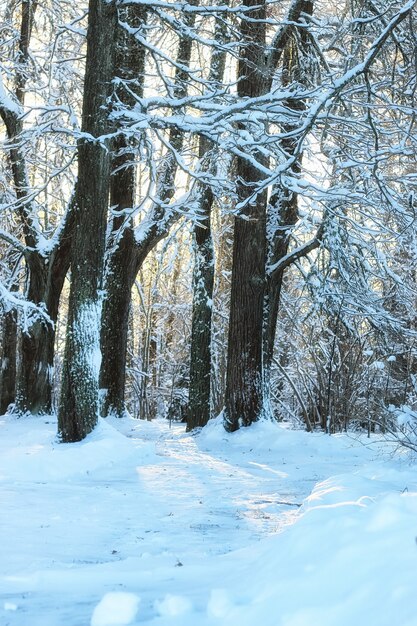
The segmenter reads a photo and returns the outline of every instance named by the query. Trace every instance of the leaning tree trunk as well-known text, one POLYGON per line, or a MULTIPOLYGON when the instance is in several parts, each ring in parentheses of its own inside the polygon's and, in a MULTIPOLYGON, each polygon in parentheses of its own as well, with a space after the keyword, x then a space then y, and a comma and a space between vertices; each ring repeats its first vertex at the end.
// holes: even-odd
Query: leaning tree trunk
POLYGON ((137 263, 133 229, 128 227, 123 232, 117 244, 117 249, 108 256, 106 271, 105 294, 103 301, 101 329, 100 338, 102 357, 100 376, 101 411, 103 416, 113 414, 119 417, 123 416, 125 412, 125 400, 124 395, 126 375, 126 361, 128 333, 123 330, 128 328, 129 313, 131 304, 131 290, 135 280, 137 263))
POLYGON ((100 341, 99 334, 101 305, 99 291, 101 287, 109 190, 110 166, 110 153, 104 141, 97 139, 108 132, 108 104, 114 67, 115 36, 117 25, 117 12, 115 3, 104 0, 90 0, 87 36, 87 51, 83 106, 83 135, 90 138, 80 139, 78 146, 78 170, 76 224, 71 259, 71 282, 61 395, 58 418, 59 433, 63 442, 81 441, 95 426, 98 418, 98 377, 100 365, 100 341))
POLYGON ((171 223, 169 219, 165 222, 162 215, 161 221, 152 221, 142 240, 137 243, 133 227, 127 226, 123 231, 115 247, 107 254, 105 292, 102 309, 100 338, 102 358, 100 373, 100 393, 102 397, 101 412, 103 417, 110 415, 121 417, 126 414, 125 399, 126 361, 128 334, 128 318, 131 305, 131 293, 138 273, 150 251, 167 235, 171 223))
MULTIPOLYGON (((255 189, 261 178, 260 170, 248 159, 239 156, 236 161, 238 203, 243 205, 241 214, 236 217, 234 229, 233 258, 229 327, 224 423, 226 430, 231 431, 237 430, 241 425, 248 426, 260 418, 264 408, 263 385, 263 333, 266 251, 266 193, 255 189)), ((255 98, 264 94, 266 86, 265 65, 266 16, 264 3, 257 0, 245 0, 243 5, 249 9, 242 19, 241 28, 242 42, 238 67, 238 95, 242 98, 255 98)), ((256 157, 261 164, 264 158, 257 153, 256 157)))

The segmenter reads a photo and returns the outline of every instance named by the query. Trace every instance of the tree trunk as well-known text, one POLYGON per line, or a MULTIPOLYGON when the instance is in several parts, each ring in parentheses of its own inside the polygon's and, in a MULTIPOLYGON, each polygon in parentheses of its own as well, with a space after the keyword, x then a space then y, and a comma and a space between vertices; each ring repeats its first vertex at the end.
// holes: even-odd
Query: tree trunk
POLYGON ((108 147, 96 139, 108 132, 108 99, 111 92, 114 64, 115 35, 117 27, 117 12, 115 3, 102 0, 90 0, 87 36, 87 53, 84 89, 82 131, 92 139, 80 139, 78 146, 78 173, 76 223, 71 259, 71 280, 66 341, 63 368, 62 385, 58 419, 59 434, 63 442, 81 441, 95 426, 98 418, 98 378, 101 358, 99 336, 101 305, 99 291, 101 287, 105 245, 105 239, 110 177, 110 156, 108 147))
POLYGON ((0 378, 0 414, 6 413, 9 406, 15 402, 16 368, 17 344, 17 326, 16 311, 9 311, 4 315, 2 327, 2 352, 0 378))
MULTIPOLYGON (((291 232, 298 218, 298 195, 281 184, 274 187, 269 204, 267 220, 268 244, 268 265, 273 266, 286 256, 289 248, 291 232)), ((285 39, 283 53, 281 82, 283 87, 287 87, 291 85, 306 86, 311 77, 306 76, 306 60, 310 41, 305 30, 294 27, 285 39)), ((270 367, 272 363, 277 322, 284 270, 274 272, 269 276, 266 303, 265 350, 265 383, 268 388, 270 367)), ((281 144, 283 152, 289 157, 293 156, 297 147, 296 124, 291 122, 282 125, 283 138, 281 144)), ((289 20, 297 22, 313 14, 313 2, 309 0, 298 0, 293 6, 293 12, 289 16, 289 20)), ((296 119, 305 108, 305 102, 299 98, 289 98, 285 104, 288 111, 294 112, 296 119)), ((300 154, 289 169, 289 173, 295 177, 300 177, 302 154, 300 154)))
MULTIPOLYGON (((214 253, 211 229, 211 217, 214 198, 212 189, 206 185, 197 184, 197 217, 202 224, 196 223, 194 230, 194 261, 193 284, 193 304, 191 342, 189 397, 187 415, 187 430, 205 426, 210 418, 211 407, 212 331, 212 317, 214 278, 214 253)), ((226 56, 224 51, 215 48, 212 52, 208 82, 212 88, 221 88, 224 73, 226 56)), ((214 145, 206 138, 201 136, 199 142, 199 159, 208 158, 207 169, 212 171, 212 176, 216 176, 215 152, 210 153, 214 145)), ((218 44, 225 44, 229 38, 225 24, 222 20, 216 20, 214 39, 218 44)))
MULTIPOLYGON (((126 216, 126 211, 132 212, 134 206, 136 177, 134 146, 124 135, 120 135, 114 147, 115 153, 112 163, 112 174, 110 182, 110 203, 114 212, 111 225, 111 233, 107 245, 104 295, 101 319, 100 341, 102 356, 100 375, 101 412, 104 417, 111 414, 122 417, 125 412, 126 357, 127 353, 129 312, 131 304, 131 292, 136 276, 137 252, 132 219, 126 216)), ((145 49, 119 25, 117 32, 116 75, 124 81, 128 81, 130 91, 134 90, 139 97, 143 94, 143 78, 145 59, 145 49)), ((122 9, 120 18, 138 31, 146 21, 146 7, 139 5, 122 9)), ((118 99, 128 106, 134 105, 134 99, 122 82, 117 91, 118 99)))
MULTIPOLYGON (((268 232, 274 231, 273 239, 269 241, 268 260, 268 265, 273 265, 285 257, 288 252, 291 232, 298 218, 298 211, 297 194, 293 193, 288 190, 282 188, 276 191, 269 202, 268 232)), ((269 277, 267 294, 266 311, 267 319, 265 329, 265 370, 268 379, 274 352, 274 347, 281 292, 283 281, 284 271, 278 271, 269 277)))
POLYGON ((55 333, 54 328, 42 321, 38 321, 31 327, 29 332, 22 332, 21 343, 21 353, 19 363, 16 393, 16 408, 19 413, 46 414, 52 412, 52 381, 55 333))
MULTIPOLYGON (((121 234, 118 246, 112 247, 111 242, 106 257, 106 274, 105 297, 103 304, 101 338, 102 364, 100 374, 100 387, 103 398, 102 409, 102 416, 112 414, 122 417, 125 413, 126 354, 127 350, 128 326, 127 322, 131 301, 131 291, 138 273, 149 252, 166 236, 175 217, 169 214, 164 205, 168 204, 175 192, 174 185, 177 165, 171 152, 167 153, 157 174, 156 202, 150 210, 150 219, 145 218, 149 224, 140 241, 136 241, 132 222, 128 223, 121 234), (120 288, 114 276, 120 281, 120 288)), ((177 65, 174 81, 175 94, 177 98, 183 97, 186 92, 188 75, 184 68, 188 66, 191 54, 192 41, 191 37, 183 37, 178 44, 177 65)), ((169 135, 169 143, 175 151, 180 152, 182 148, 183 134, 173 127, 169 135)), ((125 209, 125 199, 118 197, 113 204, 125 209)), ((133 56, 131 61, 136 63, 137 77, 144 73, 137 67, 138 59, 133 56)), ((133 168, 128 167, 125 163, 126 175, 132 176, 133 168)), ((192 15, 189 19, 191 27, 196 16, 192 15)), ((139 48, 136 55, 144 54, 144 50, 139 48)), ((111 184, 113 191, 119 183, 115 182, 111 184)), ((113 225, 113 234, 118 228, 117 223, 113 225)), ((140 64, 144 63, 144 56, 140 64)))
MULTIPOLYGON (((32 203, 25 156, 20 137, 23 129, 23 117, 13 109, 2 107, 0 102, 0 115, 5 125, 10 145, 9 150, 9 159, 16 196, 19 202, 17 210, 22 226, 25 243, 28 248, 24 253, 28 275, 28 299, 34 303, 44 307, 53 324, 38 321, 22 334, 16 379, 16 407, 19 412, 46 413, 51 412, 52 376, 55 336, 54 325, 57 319, 60 294, 69 265, 69 253, 71 245, 71 233, 73 221, 73 206, 71 201, 55 244, 49 253, 40 252, 38 248, 39 236, 35 216, 39 210, 32 203)), ((29 46, 35 13, 38 3, 34 1, 24 0, 22 6, 19 45, 17 56, 16 84, 15 95, 20 104, 24 105, 27 76, 27 64, 30 58, 29 46)))
POLYGON ((51 320, 51 324, 39 319, 26 332, 22 332, 21 345, 21 351, 17 375, 16 394, 16 408, 19 413, 48 414, 52 412, 52 388, 54 361, 56 326, 60 298, 65 278, 69 266, 70 242, 68 239, 45 264, 45 258, 38 254, 33 254, 29 269, 30 283, 28 298, 33 302, 43 305, 51 320))
POLYGON ((102 397, 101 411, 103 416, 113 414, 121 418, 125 413, 125 395, 126 361, 128 330, 128 323, 131 300, 131 290, 136 277, 136 249, 135 242, 131 240, 134 236, 133 228, 128 227, 123 232, 115 250, 108 257, 106 271, 105 293, 102 311, 101 336, 102 363, 100 373, 100 393, 102 397))
MULTIPOLYGON (((266 253, 266 193, 257 191, 257 185, 262 176, 249 159, 238 157, 236 162, 238 202, 244 206, 235 220, 234 232, 232 277, 228 345, 228 355, 224 419, 224 425, 227 431, 237 430, 241 425, 246 426, 259 419, 264 409, 263 384, 263 333, 266 253)), ((245 0, 244 6, 250 8, 242 19, 241 28, 242 43, 238 66, 238 94, 241 98, 262 96, 266 89, 265 63, 265 41, 266 37, 265 16, 265 5, 255 0, 245 0)), ((261 164, 265 159, 257 153, 257 159, 261 164)))
POLYGON ((195 255, 193 281, 193 304, 191 338, 190 382, 189 387, 189 399, 187 423, 187 430, 205 426, 210 418, 211 357, 211 336, 212 306, 214 275, 214 255, 210 221, 213 201, 213 195, 211 189, 207 187, 202 192, 202 197, 199 206, 201 213, 200 221, 204 224, 195 226, 194 233, 194 249, 195 255))

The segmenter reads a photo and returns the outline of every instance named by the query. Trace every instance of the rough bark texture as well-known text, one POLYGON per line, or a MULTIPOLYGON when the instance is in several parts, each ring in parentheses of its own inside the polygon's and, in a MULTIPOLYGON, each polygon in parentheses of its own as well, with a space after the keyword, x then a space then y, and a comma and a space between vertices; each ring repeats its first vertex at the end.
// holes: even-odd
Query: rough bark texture
MULTIPOLYGON (((139 270, 150 251, 167 235, 172 224, 178 218, 166 207, 176 191, 174 186, 177 165, 170 150, 162 163, 157 174, 156 202, 150 209, 147 229, 142 231, 141 239, 136 241, 132 223, 128 222, 119 236, 118 244, 114 246, 111 241, 107 256, 105 296, 103 304, 101 338, 102 364, 100 374, 100 387, 103 398, 101 411, 103 416, 113 414, 122 417, 125 413, 125 397, 126 359, 128 328, 127 320, 131 302, 131 290, 139 270), (119 280, 122 288, 116 284, 119 280)), ((179 98, 186 93, 188 74, 184 68, 189 65, 192 43, 191 38, 185 37, 178 42, 177 65, 174 81, 175 96, 179 98)), ((175 151, 180 152, 183 144, 183 134, 173 127, 169 135, 169 143, 175 151)), ((190 19, 190 27, 195 17, 191 15, 190 19)), ((138 49, 137 54, 145 54, 138 49)), ((143 70, 138 72, 139 76, 143 70)))
POLYGON ((70 263, 71 233, 73 225, 73 206, 71 202, 59 242, 48 256, 44 257, 36 251, 29 254, 27 261, 29 273, 28 299, 37 304, 43 305, 51 320, 51 325, 42 320, 36 321, 26 333, 22 333, 21 344, 21 351, 17 375, 16 394, 16 409, 21 413, 46 414, 52 412, 52 380, 54 361, 55 339, 55 327, 58 315, 59 302, 64 282, 70 263))
POLYGON ((191 340, 189 399, 187 422, 187 430, 205 426, 210 418, 211 359, 211 336, 212 306, 214 275, 214 254, 210 223, 213 200, 213 195, 211 189, 207 188, 202 191, 202 197, 199 204, 201 212, 201 219, 202 225, 196 225, 194 231, 194 249, 195 253, 193 283, 193 302, 191 340))
POLYGON ((108 132, 108 100, 111 90, 114 66, 115 36, 117 25, 117 13, 115 3, 102 0, 90 0, 87 36, 87 52, 84 90, 82 131, 93 138, 79 140, 78 148, 78 175, 76 221, 71 260, 71 283, 65 352, 63 366, 62 386, 58 418, 59 433, 63 442, 77 441, 84 438, 96 425, 98 417, 98 381, 100 354, 99 330, 100 326, 100 302, 99 291, 101 287, 109 190, 110 164, 109 149, 99 137, 108 132))
MULTIPOLYGON (((211 216, 214 199, 212 189, 206 185, 197 185, 197 212, 199 220, 194 229, 193 306, 191 336, 189 398, 187 412, 187 430, 205 426, 210 418, 211 406, 211 378, 212 356, 211 344, 212 336, 212 313, 214 278, 214 251, 211 230, 211 216)), ((210 66, 208 81, 212 88, 220 87, 223 79, 226 56, 223 50, 213 49, 210 66)), ((212 144, 206 137, 200 137, 199 146, 199 159, 207 158, 207 169, 215 176, 216 171, 215 162, 215 152, 210 152, 213 148, 212 144)), ((215 28, 214 40, 219 44, 227 41, 227 32, 223 20, 217 20, 215 28)))
MULTIPOLYGON (((225 430, 232 431, 238 429, 240 425, 248 426, 262 415, 263 407, 263 319, 265 288, 266 242, 266 192, 256 193, 257 184, 261 179, 261 174, 255 166, 243 157, 239 157, 236 162, 237 181, 237 191, 239 202, 245 203, 242 214, 235 218, 233 252, 233 261, 228 344, 228 355, 224 419, 225 430)), ((266 88, 265 63, 265 5, 255 0, 245 0, 244 6, 254 8, 245 14, 247 18, 242 19, 241 30, 242 42, 238 67, 238 95, 243 98, 248 97, 254 98, 263 94, 266 88)), ((262 157, 258 154, 258 160, 262 163, 262 157)))
POLYGON ((101 341, 102 363, 100 373, 100 389, 103 396, 101 411, 104 416, 111 414, 122 417, 125 411, 125 401, 124 396, 126 373, 126 359, 128 331, 128 322, 131 299, 131 291, 136 275, 136 247, 132 239, 134 235, 132 228, 126 228, 118 244, 118 248, 109 257, 106 270, 106 286, 102 312, 101 341))
MULTIPOLYGON (((135 187, 136 179, 133 147, 130 142, 124 135, 120 135, 114 148, 115 154, 112 164, 112 174, 110 184, 110 203, 114 212, 111 223, 111 233, 107 244, 106 263, 100 337, 102 359, 99 384, 102 396, 101 411, 104 416, 111 414, 123 416, 125 409, 124 395, 126 374, 126 361, 129 315, 131 300, 131 290, 136 276, 137 260, 137 247, 135 242, 133 221, 122 212, 132 210, 135 202, 135 187)), ((119 26, 117 33, 116 75, 124 81, 129 81, 130 90, 134 89, 139 97, 143 92, 143 83, 142 79, 145 61, 145 49, 119 26)), ((145 24, 146 12, 142 6, 138 5, 121 11, 120 18, 138 30, 145 24)), ((117 92, 119 100, 128 106, 133 104, 133 98, 122 85, 117 92)))
POLYGON ((0 384, 0 414, 6 413, 8 406, 14 403, 15 399, 16 369, 17 341, 17 323, 15 311, 9 311, 4 315, 2 323, 2 348, 1 361, 0 384))
MULTIPOLYGON (((289 247, 291 230, 298 218, 298 209, 297 194, 291 192, 285 189, 281 188, 274 193, 270 200, 270 210, 274 216, 269 215, 268 231, 272 226, 271 221, 275 221, 276 229, 273 239, 270 242, 268 261, 271 265, 277 263, 287 255, 289 247)), ((267 319, 265 327, 265 370, 269 371, 273 358, 275 338, 284 271, 277 271, 268 279, 267 300, 266 306, 267 314, 267 319)))
MULTIPOLYGON (((17 210, 22 226, 25 243, 29 249, 24 253, 28 275, 28 299, 35 303, 43 306, 54 324, 45 324, 41 321, 37 322, 23 334, 20 344, 19 365, 16 375, 16 393, 14 399, 18 412, 46 413, 51 411, 52 385, 51 387, 55 336, 54 323, 57 318, 59 299, 64 281, 69 265, 69 253, 71 244, 72 216, 72 203, 70 205, 58 238, 51 251, 45 255, 38 250, 38 234, 35 219, 36 211, 28 198, 29 183, 25 157, 19 140, 23 127, 22 119, 15 111, 0 107, 0 114, 5 125, 10 146, 9 151, 9 159, 16 197, 20 201, 17 210)), ((37 1, 23 1, 18 52, 15 97, 20 104, 24 105, 30 40, 37 5, 37 1)))
MULTIPOLYGON (((275 265, 288 254, 291 232, 298 218, 298 198, 296 193, 280 185, 273 189, 268 209, 268 265, 275 265)), ((308 53, 309 40, 305 30, 294 27, 287 31, 281 44, 282 60, 282 85, 286 87, 294 83, 304 87, 310 78, 305 75, 305 59, 308 53)), ((274 271, 269 275, 266 304, 265 347, 265 355, 264 360, 266 377, 268 377, 273 357, 277 321, 284 271, 274 271)), ((282 149, 288 157, 293 156, 297 147, 296 122, 283 125, 282 131, 292 135, 283 138, 281 142, 282 149)), ((313 14, 313 2, 309 0, 298 0, 293 6, 289 20, 297 22, 313 14)), ((293 112, 296 118, 305 108, 305 102, 299 98, 289 98, 285 104, 288 111, 293 112)), ((302 154, 293 163, 289 171, 291 175, 296 177, 300 175, 302 154)))

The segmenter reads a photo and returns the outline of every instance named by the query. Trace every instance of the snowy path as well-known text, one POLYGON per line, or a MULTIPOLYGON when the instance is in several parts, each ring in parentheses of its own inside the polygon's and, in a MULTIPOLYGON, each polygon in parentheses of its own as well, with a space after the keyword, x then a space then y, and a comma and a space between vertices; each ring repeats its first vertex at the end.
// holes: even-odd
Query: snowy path
MULTIPOLYGON (((61 445, 54 443, 55 423, 51 420, 17 420, 0 418, 0 477, 1 499, 0 537, 0 626, 115 626, 123 624, 150 624, 161 626, 242 625, 241 607, 256 604, 262 586, 251 594, 239 592, 239 579, 268 560, 269 546, 285 535, 300 514, 300 505, 317 482, 335 474, 349 475, 371 461, 376 453, 346 437, 336 438, 287 431, 268 424, 230 436, 215 424, 197 437, 185 434, 181 425, 169 430, 166 421, 150 423, 126 420, 108 423, 102 422, 96 432, 81 444, 61 445)), ((294 626, 328 626, 322 621, 315 624, 307 620, 294 622, 294 626)), ((288 625, 277 615, 269 621, 273 626, 288 625)), ((257 626, 257 619, 248 617, 248 626, 257 626)), ((410 480, 406 470, 400 480, 410 480)), ((374 459, 373 470, 382 465, 374 459)), ((276 555, 277 568, 282 557, 276 555)))

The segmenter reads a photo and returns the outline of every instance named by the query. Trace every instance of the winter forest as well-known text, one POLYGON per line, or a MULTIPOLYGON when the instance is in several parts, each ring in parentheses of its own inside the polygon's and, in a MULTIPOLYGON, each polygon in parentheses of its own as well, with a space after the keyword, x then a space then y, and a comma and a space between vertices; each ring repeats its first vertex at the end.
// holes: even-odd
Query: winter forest
POLYGON ((169 626, 315 626, 416 626, 417 512, 415 462, 417 444, 417 14, 414 0, 88 0, 0 0, 0 493, 3 504, 0 538, 7 551, 0 559, 0 625, 9 626, 113 626, 144 623, 169 626))

